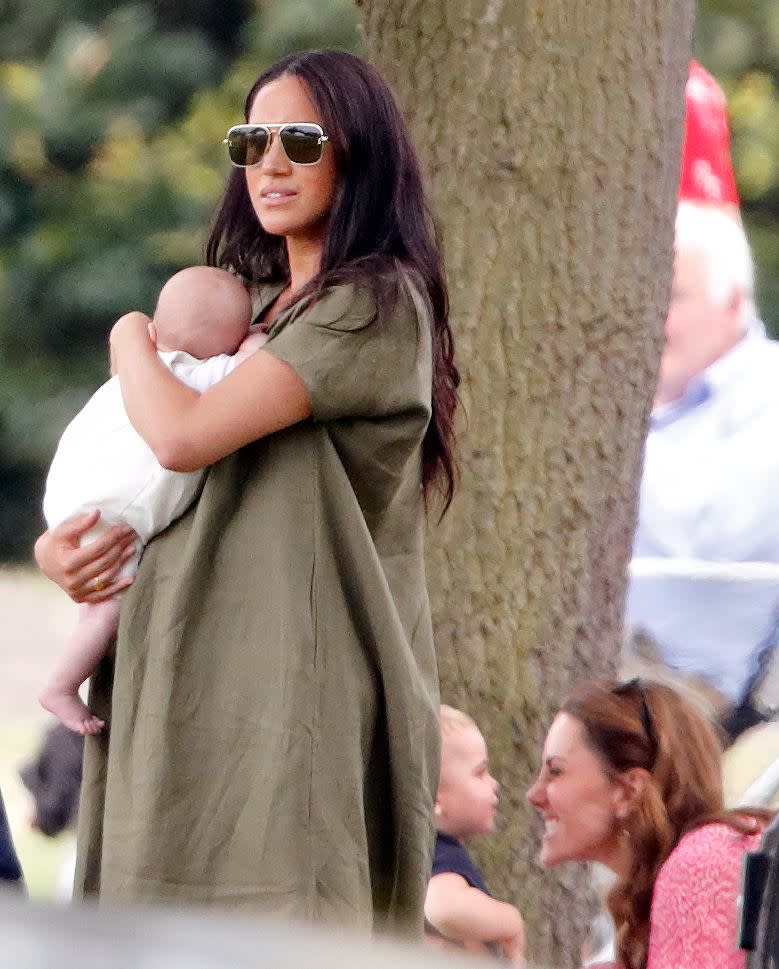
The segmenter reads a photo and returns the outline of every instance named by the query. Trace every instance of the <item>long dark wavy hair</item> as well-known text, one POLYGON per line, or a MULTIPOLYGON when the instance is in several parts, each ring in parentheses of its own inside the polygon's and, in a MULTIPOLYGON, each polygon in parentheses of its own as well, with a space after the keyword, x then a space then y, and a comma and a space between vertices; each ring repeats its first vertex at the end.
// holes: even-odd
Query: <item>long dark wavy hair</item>
MULTIPOLYGON (((452 500, 457 478, 453 425, 460 377, 454 361, 454 345, 438 227, 426 199, 418 160, 405 122, 390 87, 372 67, 354 55, 331 49, 292 54, 277 62, 257 79, 245 101, 246 120, 259 89, 282 76, 295 76, 303 82, 319 114, 333 150, 338 174, 338 186, 324 240, 319 273, 295 298, 319 294, 329 286, 360 281, 372 286, 378 307, 374 323, 398 296, 402 271, 409 275, 428 304, 432 325, 433 374, 431 419, 422 445, 422 477, 426 501, 432 488, 441 492, 444 514, 452 500)), ((243 170, 233 170, 213 223, 206 250, 207 264, 237 271, 250 282, 289 281, 290 274, 285 239, 265 232, 251 205, 243 170)))
POLYGON ((650 912, 655 882, 663 864, 685 833, 709 823, 723 823, 743 834, 752 834, 767 823, 772 813, 761 809, 725 810, 721 771, 722 747, 714 727, 695 704, 670 687, 660 683, 635 679, 624 684, 586 683, 579 687, 561 708, 583 725, 588 745, 595 751, 608 775, 617 776, 637 766, 650 774, 636 807, 624 826, 631 849, 630 869, 616 880, 606 900, 616 928, 618 961, 627 969, 645 969, 649 942, 650 912))

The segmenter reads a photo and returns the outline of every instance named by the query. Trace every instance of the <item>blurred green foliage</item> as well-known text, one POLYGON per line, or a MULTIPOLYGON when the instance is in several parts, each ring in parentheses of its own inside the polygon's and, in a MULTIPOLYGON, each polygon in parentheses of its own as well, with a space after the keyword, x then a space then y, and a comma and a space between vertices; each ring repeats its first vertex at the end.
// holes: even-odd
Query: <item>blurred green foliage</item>
POLYGON ((65 424, 107 375, 106 337, 114 319, 133 308, 151 313, 161 283, 180 266, 201 262, 207 224, 229 169, 221 141, 228 126, 241 120, 245 95, 260 72, 285 52, 319 46, 359 47, 357 10, 352 0, 160 0, 117 4, 98 0, 18 0, 5 5, 0 30, 0 559, 26 558, 42 525, 40 507, 45 470, 65 424))
MULTIPOLYGON (((131 308, 150 312, 163 280, 180 266, 201 261, 206 227, 228 170, 221 143, 226 127, 240 119, 245 94, 258 74, 284 52, 318 46, 359 47, 358 14, 353 0, 163 0, 117 3, 104 0, 5 0, 0 27, 0 559, 25 558, 42 524, 39 511, 44 473, 64 425, 106 375, 106 338, 113 320, 131 308)), ((695 55, 724 83, 732 108, 734 157, 749 233, 757 254, 761 304, 770 327, 779 332, 779 172, 777 168, 779 125, 779 5, 772 0, 700 0, 695 55)))

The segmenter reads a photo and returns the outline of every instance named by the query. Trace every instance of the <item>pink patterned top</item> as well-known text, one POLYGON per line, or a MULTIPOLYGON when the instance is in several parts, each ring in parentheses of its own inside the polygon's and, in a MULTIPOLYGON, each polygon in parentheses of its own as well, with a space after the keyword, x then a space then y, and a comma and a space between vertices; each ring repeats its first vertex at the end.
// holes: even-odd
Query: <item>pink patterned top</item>
POLYGON ((650 916, 650 930, 647 969, 743 969, 745 954, 736 947, 737 907, 744 851, 758 849, 761 834, 743 835, 724 824, 710 824, 694 830, 683 837, 661 868, 655 883, 650 916))
MULTIPOLYGON (((743 853, 759 848, 760 834, 742 835, 725 824, 709 824, 690 832, 681 839, 661 868, 655 883, 650 914, 650 929, 647 969, 744 969, 745 953, 736 947, 737 909, 743 853)), ((602 963, 596 969, 621 969, 617 963, 602 963)))

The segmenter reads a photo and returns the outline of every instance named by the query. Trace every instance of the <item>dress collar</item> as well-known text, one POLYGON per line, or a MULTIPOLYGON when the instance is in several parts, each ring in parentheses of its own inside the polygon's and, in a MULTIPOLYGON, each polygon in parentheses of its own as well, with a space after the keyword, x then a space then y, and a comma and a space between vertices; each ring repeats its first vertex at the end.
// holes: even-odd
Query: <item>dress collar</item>
POLYGON ((286 283, 282 281, 276 282, 264 282, 252 287, 251 292, 253 312, 253 326, 260 324, 270 307, 286 286, 286 283))
MULTIPOLYGON (((286 282, 274 282, 272 283, 263 283, 257 286, 253 293, 253 303, 254 313, 253 326, 259 326, 275 301, 287 286, 286 282)), ((276 334, 297 317, 297 315, 310 305, 313 296, 310 294, 301 298, 296 298, 281 310, 278 316, 271 322, 266 331, 270 337, 276 334)))

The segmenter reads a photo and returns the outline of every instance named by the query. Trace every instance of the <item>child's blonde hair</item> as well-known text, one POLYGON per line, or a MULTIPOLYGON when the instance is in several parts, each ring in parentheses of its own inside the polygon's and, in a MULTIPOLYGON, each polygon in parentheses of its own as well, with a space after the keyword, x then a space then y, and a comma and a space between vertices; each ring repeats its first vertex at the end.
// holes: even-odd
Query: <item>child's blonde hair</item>
POLYGON ((440 724, 442 737, 450 737, 463 729, 472 727, 478 730, 478 726, 474 720, 467 714, 460 710, 445 704, 441 704, 440 711, 440 724))

